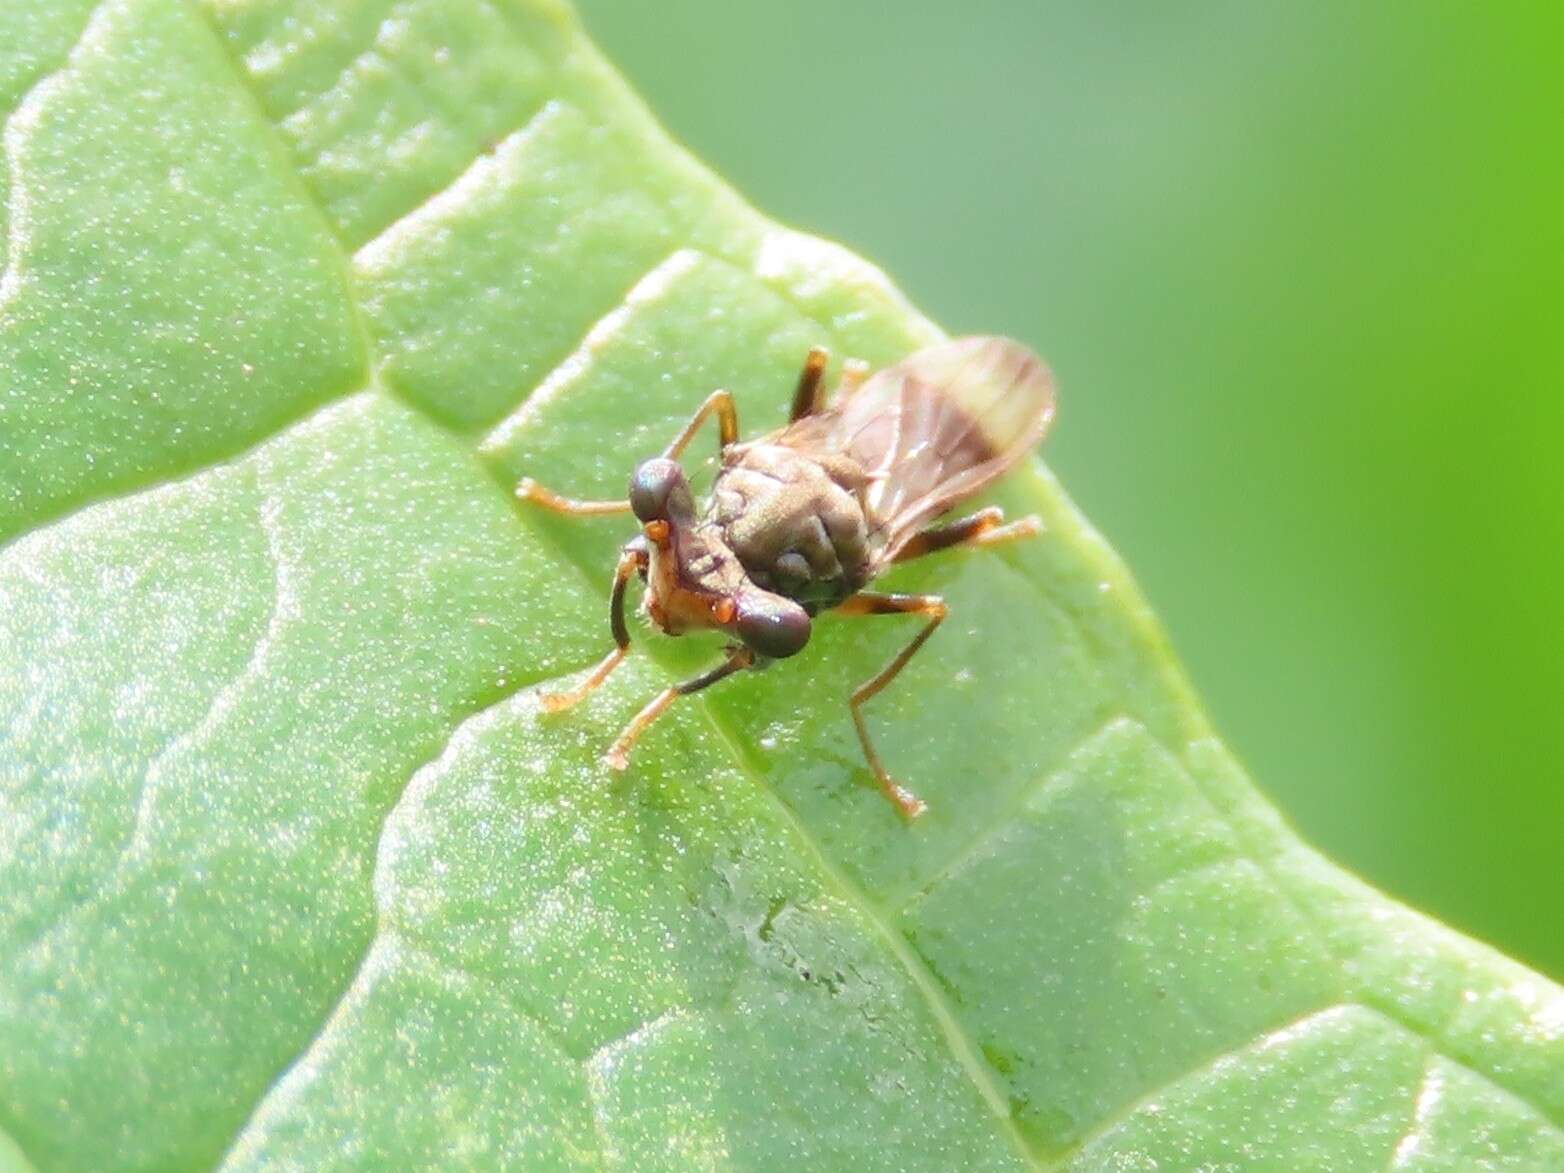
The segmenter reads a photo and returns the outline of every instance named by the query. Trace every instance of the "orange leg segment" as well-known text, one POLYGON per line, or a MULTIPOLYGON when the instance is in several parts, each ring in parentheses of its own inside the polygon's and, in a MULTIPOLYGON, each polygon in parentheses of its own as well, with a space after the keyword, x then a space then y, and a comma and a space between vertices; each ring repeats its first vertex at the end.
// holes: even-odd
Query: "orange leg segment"
POLYGON ((867 761, 884 795, 908 819, 916 818, 927 809, 924 802, 892 778, 884 766, 870 736, 861 707, 880 692, 897 676, 948 615, 948 607, 942 598, 932 595, 884 594, 860 591, 837 608, 839 614, 858 616, 896 614, 916 614, 928 617, 926 625, 881 671, 858 687, 851 695, 850 710, 867 761))
POLYGON ((647 555, 644 549, 633 546, 622 551, 610 596, 610 623, 616 647, 596 665, 581 684, 568 691, 542 694, 539 701, 546 712, 557 713, 570 709, 596 690, 621 663, 628 652, 630 640, 624 617, 624 600, 627 583, 634 573, 646 563, 647 555))
POLYGON ((895 555, 893 562, 904 562, 932 553, 957 546, 987 547, 1034 536, 1042 532, 1042 522, 1035 514, 1006 524, 1002 509, 992 505, 958 521, 925 529, 913 536, 895 555))
POLYGON ((604 762, 611 768, 622 771, 627 768, 630 753, 642 735, 679 697, 699 691, 737 672, 751 667, 754 663, 754 653, 744 647, 730 648, 726 661, 693 678, 663 690, 632 719, 604 756, 604 762))
POLYGON ((820 388, 823 374, 829 361, 829 352, 824 347, 814 346, 809 351, 797 385, 789 416, 789 422, 794 422, 819 410, 821 406, 820 388))
POLYGON ((662 453, 666 459, 678 459, 709 416, 716 413, 719 427, 719 453, 738 439, 738 422, 735 403, 729 391, 720 389, 711 393, 698 409, 691 419, 662 453))
POLYGON ((629 500, 588 500, 565 497, 540 485, 530 477, 520 479, 515 492, 518 499, 529 501, 541 507, 560 514, 578 516, 617 514, 630 512, 629 500))

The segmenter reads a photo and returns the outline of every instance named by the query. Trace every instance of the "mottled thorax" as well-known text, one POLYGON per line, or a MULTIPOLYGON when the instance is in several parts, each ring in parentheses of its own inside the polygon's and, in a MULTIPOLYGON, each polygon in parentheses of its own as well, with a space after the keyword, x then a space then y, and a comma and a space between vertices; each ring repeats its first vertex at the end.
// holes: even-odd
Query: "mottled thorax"
POLYGON ((783 445, 756 443, 730 447, 715 485, 706 520, 757 585, 814 606, 828 607, 860 588, 866 581, 871 560, 870 536, 860 496, 864 480, 861 469, 848 459, 820 460, 783 445))

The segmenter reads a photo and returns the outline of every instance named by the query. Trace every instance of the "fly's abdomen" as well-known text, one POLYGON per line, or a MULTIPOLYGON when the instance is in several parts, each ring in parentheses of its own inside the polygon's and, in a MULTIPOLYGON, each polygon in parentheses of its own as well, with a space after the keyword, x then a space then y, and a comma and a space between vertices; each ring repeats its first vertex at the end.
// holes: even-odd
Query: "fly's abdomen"
POLYGON ((716 481, 708 519, 757 585, 815 607, 830 607, 864 586, 871 565, 868 528, 858 495, 841 484, 840 470, 830 470, 794 450, 767 444, 735 445, 716 481))

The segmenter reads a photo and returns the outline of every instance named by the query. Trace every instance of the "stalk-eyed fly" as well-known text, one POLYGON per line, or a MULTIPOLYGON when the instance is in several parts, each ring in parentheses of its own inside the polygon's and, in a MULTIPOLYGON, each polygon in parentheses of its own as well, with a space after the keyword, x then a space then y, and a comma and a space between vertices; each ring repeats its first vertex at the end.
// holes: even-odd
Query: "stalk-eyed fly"
POLYGON ((643 530, 623 547, 611 590, 610 619, 615 647, 575 689, 542 697, 548 711, 566 710, 598 687, 625 657, 630 641, 624 613, 626 587, 634 575, 645 581, 644 610, 667 635, 712 628, 731 636, 723 661, 702 674, 664 690, 636 715, 604 756, 608 765, 623 770, 636 740, 678 697, 699 691, 734 673, 799 653, 809 640, 813 618, 824 610, 847 616, 912 614, 925 620, 922 629, 885 667, 851 693, 850 710, 866 759, 886 797, 909 819, 923 812, 925 804, 888 774, 868 732, 862 706, 891 682, 947 616, 947 604, 937 595, 880 593, 866 589, 888 566, 956 546, 985 546, 1037 534, 1041 524, 1035 516, 1008 523, 994 506, 942 525, 931 522, 988 486, 1041 441, 1055 412, 1055 389, 1049 370, 1025 346, 1003 337, 968 337, 934 345, 870 376, 860 364, 849 364, 829 402, 821 390, 828 352, 815 347, 806 358, 786 426, 755 440, 740 442, 735 403, 727 390, 713 392, 662 454, 635 467, 625 501, 586 501, 562 497, 526 478, 517 496, 559 513, 582 515, 634 512, 643 530), (719 422, 720 464, 708 503, 699 511, 678 458, 711 415, 719 422))

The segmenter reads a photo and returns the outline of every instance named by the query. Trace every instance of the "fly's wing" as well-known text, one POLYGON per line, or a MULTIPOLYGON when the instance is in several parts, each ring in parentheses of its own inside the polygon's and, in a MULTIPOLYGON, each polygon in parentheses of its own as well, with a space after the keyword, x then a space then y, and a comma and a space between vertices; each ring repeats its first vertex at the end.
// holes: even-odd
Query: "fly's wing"
POLYGON ((858 390, 828 412, 801 420, 778 437, 779 442, 818 452, 840 452, 862 467, 869 479, 862 494, 882 560, 887 560, 914 534, 960 500, 977 493, 1009 469, 1042 439, 1054 415, 1055 391, 1051 372, 1028 348, 1013 340, 997 337, 965 337, 924 349, 870 377, 858 390))

